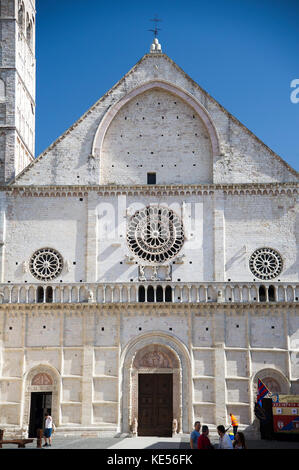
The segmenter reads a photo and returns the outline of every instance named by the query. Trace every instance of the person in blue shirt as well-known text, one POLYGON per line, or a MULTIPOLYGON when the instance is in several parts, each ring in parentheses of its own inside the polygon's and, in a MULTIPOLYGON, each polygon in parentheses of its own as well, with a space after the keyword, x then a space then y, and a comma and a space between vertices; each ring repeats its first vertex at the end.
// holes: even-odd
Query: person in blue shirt
POLYGON ((199 421, 196 421, 194 424, 194 430, 191 432, 190 437, 190 445, 191 449, 196 449, 198 448, 197 444, 198 440, 198 438, 200 435, 200 431, 201 425, 199 421))

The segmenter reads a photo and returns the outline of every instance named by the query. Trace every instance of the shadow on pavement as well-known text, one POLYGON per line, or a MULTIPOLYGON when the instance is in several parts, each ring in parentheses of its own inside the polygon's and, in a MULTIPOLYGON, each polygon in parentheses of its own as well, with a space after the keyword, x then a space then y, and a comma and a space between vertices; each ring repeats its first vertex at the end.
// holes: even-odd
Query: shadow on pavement
MULTIPOLYGON (((165 442, 161 441, 163 442, 157 442, 149 446, 145 447, 145 449, 181 449, 181 447, 182 443, 174 442, 175 443, 168 442, 170 441, 165 442)), ((184 446, 183 448, 185 448, 184 446)), ((190 446, 189 447, 190 449, 190 446)))

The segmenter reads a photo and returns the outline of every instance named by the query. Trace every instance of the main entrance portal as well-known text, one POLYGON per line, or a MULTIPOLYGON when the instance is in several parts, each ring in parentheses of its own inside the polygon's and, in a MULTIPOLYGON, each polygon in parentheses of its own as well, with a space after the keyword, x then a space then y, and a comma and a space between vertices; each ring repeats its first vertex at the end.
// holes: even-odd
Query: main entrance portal
POLYGON ((138 436, 160 436, 167 437, 172 436, 173 404, 173 375, 169 373, 167 374, 152 374, 138 374, 138 436))

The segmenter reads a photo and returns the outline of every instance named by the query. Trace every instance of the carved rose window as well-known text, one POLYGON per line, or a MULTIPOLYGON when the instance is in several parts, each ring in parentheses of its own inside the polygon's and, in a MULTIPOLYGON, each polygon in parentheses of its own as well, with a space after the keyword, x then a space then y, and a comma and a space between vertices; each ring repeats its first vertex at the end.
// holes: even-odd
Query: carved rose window
POLYGON ((130 220, 127 233, 127 240, 129 247, 136 256, 148 262, 159 263, 163 263, 177 254, 183 246, 184 240, 184 233, 183 226, 178 216, 169 208, 157 206, 150 206, 136 212, 130 220))
POLYGON ((59 252, 54 249, 50 248, 43 248, 36 251, 32 256, 29 263, 29 268, 32 275, 36 278, 40 280, 45 281, 51 280, 59 276, 63 268, 63 261, 62 257, 59 252))
POLYGON ((260 279, 269 280, 274 278, 278 276, 281 272, 283 267, 283 263, 282 258, 279 253, 275 250, 270 248, 261 248, 253 252, 250 258, 249 262, 249 266, 251 271, 256 277, 260 279))

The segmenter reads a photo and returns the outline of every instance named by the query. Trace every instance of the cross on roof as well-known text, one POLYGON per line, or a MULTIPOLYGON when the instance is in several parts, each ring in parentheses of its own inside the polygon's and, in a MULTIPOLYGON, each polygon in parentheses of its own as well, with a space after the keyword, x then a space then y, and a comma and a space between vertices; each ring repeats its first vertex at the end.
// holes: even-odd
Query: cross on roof
POLYGON ((157 17, 157 15, 154 16, 156 17, 152 19, 149 21, 153 21, 155 23, 154 28, 155 29, 152 29, 148 30, 154 33, 154 37, 156 38, 158 33, 161 29, 157 27, 157 23, 161 21, 163 21, 157 17))

